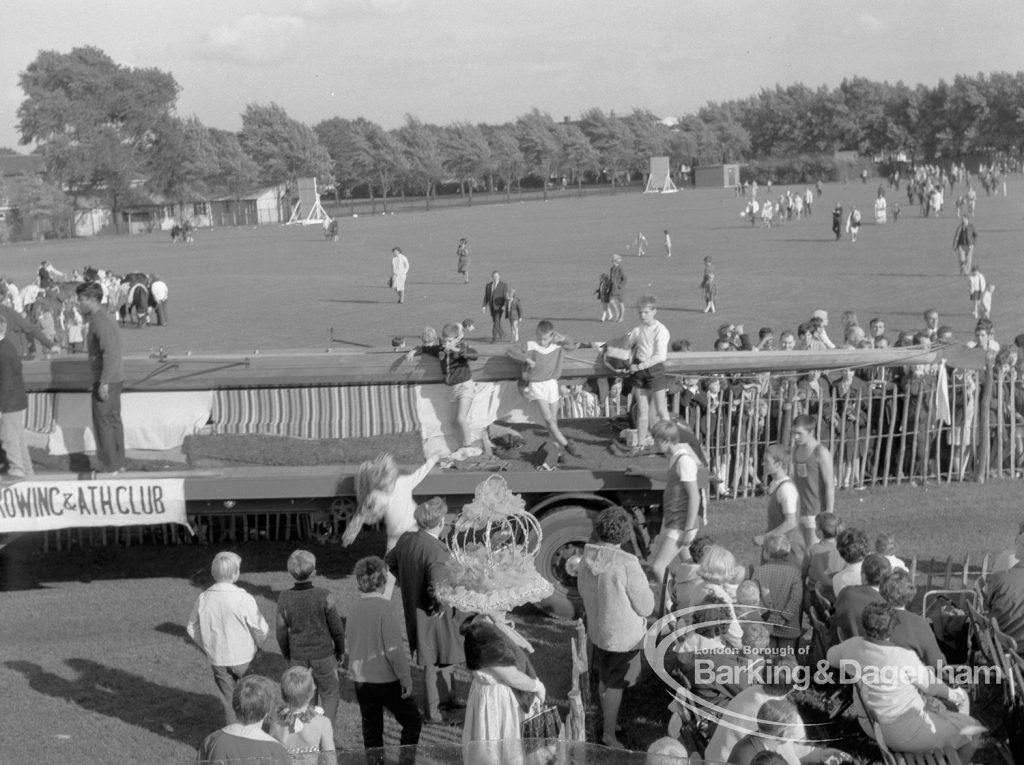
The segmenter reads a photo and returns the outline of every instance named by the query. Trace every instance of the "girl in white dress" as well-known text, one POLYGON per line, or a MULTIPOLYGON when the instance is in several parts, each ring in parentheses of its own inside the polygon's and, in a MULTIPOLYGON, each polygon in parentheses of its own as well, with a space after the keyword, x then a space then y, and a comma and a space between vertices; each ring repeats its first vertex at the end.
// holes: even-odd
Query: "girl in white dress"
POLYGON ((522 763, 524 758, 522 746, 522 727, 524 712, 517 691, 535 695, 542 704, 546 694, 544 684, 517 668, 516 653, 508 637, 490 621, 474 620, 463 625, 467 668, 473 671, 473 680, 468 696, 463 737, 464 758, 466 762, 481 763, 522 763))

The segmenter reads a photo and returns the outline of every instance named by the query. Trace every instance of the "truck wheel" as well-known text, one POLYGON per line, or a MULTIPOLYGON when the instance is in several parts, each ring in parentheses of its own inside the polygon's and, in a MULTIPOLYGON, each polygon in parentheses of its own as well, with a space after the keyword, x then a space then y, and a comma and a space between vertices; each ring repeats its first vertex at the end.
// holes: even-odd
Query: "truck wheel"
POLYGON ((566 569, 566 564, 573 556, 582 555, 584 545, 592 538, 594 521, 599 513, 580 506, 565 506, 544 515, 540 520, 543 536, 542 545, 537 557, 537 566, 540 573, 554 585, 554 593, 539 605, 549 615, 562 618, 574 618, 583 610, 577 589, 575 573, 570 574, 566 569))

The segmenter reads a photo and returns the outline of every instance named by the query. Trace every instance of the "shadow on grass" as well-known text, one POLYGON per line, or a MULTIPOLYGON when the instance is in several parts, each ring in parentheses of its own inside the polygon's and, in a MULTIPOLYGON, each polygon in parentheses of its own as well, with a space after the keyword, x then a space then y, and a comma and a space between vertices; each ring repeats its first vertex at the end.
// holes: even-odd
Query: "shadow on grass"
POLYGON ((333 299, 321 298, 316 302, 323 303, 334 303, 347 304, 351 303, 358 304, 372 304, 370 305, 389 303, 394 303, 398 302, 394 299, 367 300, 361 299, 333 299))
MULTIPOLYGON (((194 747, 198 745, 189 732, 197 729, 211 732, 222 724, 223 710, 217 696, 194 693, 154 683, 138 675, 87 659, 71 658, 64 663, 78 675, 71 680, 46 671, 37 664, 23 661, 7 661, 5 666, 25 676, 34 691, 146 730, 160 736, 194 747)), ((211 675, 209 688, 214 689, 211 675)))
POLYGON ((313 540, 223 542, 207 545, 139 545, 126 548, 120 545, 74 547, 60 551, 41 552, 37 535, 27 535, 14 541, 0 553, 0 593, 45 588, 48 582, 130 580, 134 581, 156 578, 186 579, 199 592, 213 583, 208 569, 215 554, 223 550, 233 550, 242 556, 242 578, 239 585, 249 593, 275 603, 280 589, 247 581, 248 574, 280 572, 283 586, 290 586, 286 571, 287 557, 296 549, 308 549, 317 556, 320 586, 331 587, 331 581, 349 577, 358 558, 383 552, 385 545, 384 531, 370 528, 364 530, 351 548, 343 548, 339 545, 321 545, 313 540))

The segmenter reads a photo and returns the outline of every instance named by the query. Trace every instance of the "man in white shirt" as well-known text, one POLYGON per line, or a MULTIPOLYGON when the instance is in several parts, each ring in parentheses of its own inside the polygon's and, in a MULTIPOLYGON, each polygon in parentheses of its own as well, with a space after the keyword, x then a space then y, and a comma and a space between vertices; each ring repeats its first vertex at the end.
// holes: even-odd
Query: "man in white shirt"
POLYGON ((664 366, 668 353, 670 335, 668 329, 656 319, 657 303, 653 296, 645 296, 638 301, 640 324, 630 331, 628 339, 633 352, 633 362, 629 368, 634 395, 638 407, 636 427, 637 433, 637 454, 650 449, 651 402, 655 409, 655 422, 669 420, 667 397, 668 384, 664 366))

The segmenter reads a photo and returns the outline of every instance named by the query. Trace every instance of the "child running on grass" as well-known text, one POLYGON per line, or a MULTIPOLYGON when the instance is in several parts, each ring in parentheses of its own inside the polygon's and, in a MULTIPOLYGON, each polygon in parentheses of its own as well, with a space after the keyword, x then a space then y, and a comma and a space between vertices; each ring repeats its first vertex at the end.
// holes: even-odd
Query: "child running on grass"
POLYGON ((536 340, 531 340, 522 345, 511 347, 508 352, 509 356, 523 363, 524 367, 522 377, 525 383, 522 396, 536 404, 553 440, 572 456, 578 458, 582 456, 577 447, 564 436, 558 426, 558 408, 560 397, 558 379, 561 372, 563 357, 563 346, 569 341, 554 329, 552 322, 545 320, 538 323, 536 330, 536 340))

